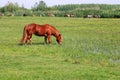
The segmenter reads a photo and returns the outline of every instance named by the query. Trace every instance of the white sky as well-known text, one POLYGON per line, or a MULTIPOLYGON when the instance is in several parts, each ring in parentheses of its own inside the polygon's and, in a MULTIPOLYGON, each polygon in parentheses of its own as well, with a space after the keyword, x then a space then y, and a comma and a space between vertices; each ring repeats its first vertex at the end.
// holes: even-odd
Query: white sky
MULTIPOLYGON (((58 5, 63 4, 92 4, 90 3, 97 4, 120 4, 120 0, 43 0, 47 5, 48 6, 58 5)), ((5 6, 3 5, 7 4, 8 1, 11 2, 15 3, 16 1, 20 6, 24 5, 24 7, 29 8, 30 8, 37 2, 42 1, 40 0, 0 0, 0 7, 5 6)))

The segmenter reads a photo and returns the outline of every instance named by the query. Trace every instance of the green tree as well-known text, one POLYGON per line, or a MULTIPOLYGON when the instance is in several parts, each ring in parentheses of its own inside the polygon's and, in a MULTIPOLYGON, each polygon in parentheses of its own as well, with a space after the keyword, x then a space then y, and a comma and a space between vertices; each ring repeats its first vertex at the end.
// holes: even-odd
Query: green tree
POLYGON ((18 10, 19 8, 19 7, 18 3, 15 3, 15 4, 11 2, 8 2, 5 6, 0 9, 1 11, 1 12, 5 13, 6 12, 11 12, 12 13, 18 10))
POLYGON ((47 6, 45 2, 44 1, 40 1, 38 4, 37 1, 34 5, 34 7, 32 7, 32 10, 35 11, 43 11, 47 10, 47 6))

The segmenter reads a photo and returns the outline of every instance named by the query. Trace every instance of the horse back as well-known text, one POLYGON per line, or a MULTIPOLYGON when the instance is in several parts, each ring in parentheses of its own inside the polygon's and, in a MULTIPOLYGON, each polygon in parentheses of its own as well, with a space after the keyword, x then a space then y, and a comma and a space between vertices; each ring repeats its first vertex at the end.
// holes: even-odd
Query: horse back
POLYGON ((26 27, 28 34, 34 34, 38 36, 45 36, 50 34, 53 35, 57 32, 58 32, 55 27, 52 26, 48 24, 42 25, 37 24, 33 23, 29 24, 26 26, 26 27))

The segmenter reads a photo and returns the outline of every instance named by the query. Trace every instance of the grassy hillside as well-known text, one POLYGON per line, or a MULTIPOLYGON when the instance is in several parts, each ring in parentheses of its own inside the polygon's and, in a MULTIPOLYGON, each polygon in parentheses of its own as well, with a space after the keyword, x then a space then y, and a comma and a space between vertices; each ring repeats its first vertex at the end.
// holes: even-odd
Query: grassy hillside
POLYGON ((0 20, 0 80, 119 80, 120 78, 120 20, 118 19, 93 19, 71 18, 60 18, 40 17, 1 17, 0 20), (60 32, 61 33, 63 38, 63 42, 62 46, 58 45, 53 36, 52 38, 52 42, 51 46, 42 44, 44 43, 44 38, 42 37, 33 36, 33 45, 18 45, 20 39, 21 39, 24 26, 29 23, 36 23, 43 24, 47 23, 52 25, 56 27, 60 32))

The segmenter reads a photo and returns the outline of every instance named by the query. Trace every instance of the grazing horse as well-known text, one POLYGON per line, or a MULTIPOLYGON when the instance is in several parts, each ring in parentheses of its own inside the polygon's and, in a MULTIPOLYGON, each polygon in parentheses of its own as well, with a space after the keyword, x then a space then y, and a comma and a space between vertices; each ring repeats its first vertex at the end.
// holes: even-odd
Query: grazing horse
POLYGON ((48 24, 42 25, 37 24, 33 23, 30 24, 26 25, 24 28, 23 32, 23 36, 21 40, 20 39, 20 44, 25 43, 23 44, 27 44, 28 40, 30 41, 30 44, 32 44, 32 34, 34 34, 38 36, 44 36, 45 44, 47 43, 47 38, 48 40, 49 45, 51 42, 50 38, 51 40, 51 36, 54 36, 55 37, 57 42, 60 44, 62 44, 62 39, 61 35, 56 28, 48 24))

